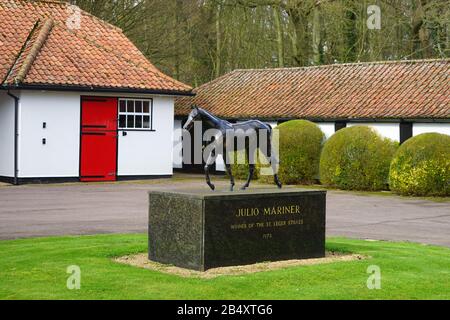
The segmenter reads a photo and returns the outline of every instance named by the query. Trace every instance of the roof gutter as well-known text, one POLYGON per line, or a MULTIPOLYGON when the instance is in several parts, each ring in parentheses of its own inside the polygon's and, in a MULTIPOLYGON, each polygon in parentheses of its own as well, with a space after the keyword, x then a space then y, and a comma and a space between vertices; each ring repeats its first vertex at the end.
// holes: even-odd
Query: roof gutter
POLYGON ((147 94, 157 95, 178 96, 196 96, 192 91, 160 90, 144 89, 122 88, 105 87, 87 86, 76 86, 54 85, 45 85, 23 84, 19 84, 17 85, 5 85, 1 88, 8 90, 29 90, 52 91, 58 91, 81 92, 93 92, 104 93, 147 94))
POLYGON ((19 110, 19 106, 20 98, 16 96, 13 94, 8 90, 7 94, 12 98, 14 99, 15 106, 14 107, 14 179, 13 183, 14 185, 18 185, 19 184, 18 173, 18 149, 19 127, 19 120, 18 116, 19 110))

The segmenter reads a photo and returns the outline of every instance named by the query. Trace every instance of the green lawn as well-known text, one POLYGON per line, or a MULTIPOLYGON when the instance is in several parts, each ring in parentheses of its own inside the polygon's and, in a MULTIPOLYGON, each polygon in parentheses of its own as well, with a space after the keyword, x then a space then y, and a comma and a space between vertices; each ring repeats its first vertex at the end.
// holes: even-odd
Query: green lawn
POLYGON ((0 242, 0 299, 450 299, 450 249, 406 243, 375 242, 351 240, 338 238, 329 239, 327 245, 328 250, 358 253, 372 258, 366 260, 307 266, 293 267, 281 270, 237 276, 224 276, 212 279, 185 278, 119 264, 112 261, 113 257, 135 253, 146 252, 146 235, 101 235, 99 236, 67 237, 5 241, 0 242), (81 269, 81 290, 70 291, 66 287, 66 268, 70 265, 78 265, 81 269), (382 278, 382 290, 367 290, 366 282, 369 275, 366 272, 369 265, 376 265, 381 268, 382 278))

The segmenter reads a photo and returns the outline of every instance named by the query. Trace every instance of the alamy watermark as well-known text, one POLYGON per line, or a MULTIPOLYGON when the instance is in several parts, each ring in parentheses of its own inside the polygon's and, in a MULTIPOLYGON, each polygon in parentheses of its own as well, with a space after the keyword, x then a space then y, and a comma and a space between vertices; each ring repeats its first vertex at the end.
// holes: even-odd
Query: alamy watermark
POLYGON ((381 8, 377 5, 369 5, 367 9, 367 13, 368 17, 367 22, 367 28, 370 30, 380 30, 381 28, 381 8))
POLYGON ((220 155, 226 165, 260 165, 260 175, 272 175, 278 171, 279 161, 278 157, 279 151, 279 130, 259 121, 247 122, 223 129, 219 129, 213 128, 204 130, 203 121, 195 121, 189 118, 184 127, 176 130, 174 134, 182 138, 176 142, 175 146, 176 158, 182 159, 183 164, 192 165, 213 165, 220 155))
POLYGON ((367 288, 370 290, 380 290, 381 288, 381 268, 376 265, 372 265, 367 268, 367 273, 371 275, 367 278, 367 288))
POLYGON ((71 275, 68 278, 66 283, 67 289, 72 290, 80 290, 81 288, 81 270, 79 266, 75 265, 70 265, 72 266, 67 267, 66 273, 71 275))
POLYGON ((278 149, 279 144, 277 130, 267 123, 257 120, 253 120, 237 123, 231 123, 217 117, 203 109, 193 106, 192 110, 189 115, 181 131, 176 131, 175 134, 182 139, 178 140, 174 147, 176 151, 175 158, 182 158, 184 164, 193 164, 197 165, 206 164, 206 169, 214 163, 220 154, 223 158, 228 169, 234 164, 247 164, 253 167, 257 164, 258 159, 260 164, 265 165, 270 164, 274 172, 278 171, 278 149), (207 127, 204 131, 203 124, 207 127))
POLYGON ((66 27, 70 30, 77 30, 81 28, 81 21, 82 17, 80 8, 74 5, 69 5, 67 8, 68 19, 67 17, 66 22, 66 27))

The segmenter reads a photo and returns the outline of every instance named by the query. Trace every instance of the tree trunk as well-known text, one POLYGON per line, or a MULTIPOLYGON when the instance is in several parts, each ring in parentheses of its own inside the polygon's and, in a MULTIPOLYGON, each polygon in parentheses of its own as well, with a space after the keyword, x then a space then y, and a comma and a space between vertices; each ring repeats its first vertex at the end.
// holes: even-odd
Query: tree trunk
POLYGON ((358 30, 357 29, 357 18, 354 10, 355 10, 354 6, 350 6, 346 12, 347 23, 346 34, 346 43, 347 53, 345 58, 345 62, 355 62, 358 56, 357 49, 358 30))
POLYGON ((304 65, 303 64, 303 60, 301 55, 301 51, 299 35, 302 35, 302 29, 301 22, 302 24, 301 18, 296 9, 289 11, 289 15, 291 19, 292 25, 292 33, 291 37, 292 45, 292 50, 293 58, 295 65, 300 66, 304 65))
POLYGON ((432 55, 432 51, 430 47, 429 34, 428 30, 424 26, 425 20, 425 14, 424 7, 428 4, 428 0, 413 0, 413 6, 414 10, 411 29, 412 31, 412 39, 411 56, 417 59, 430 57, 432 55))
POLYGON ((320 65, 323 61, 322 57, 321 48, 321 24, 320 9, 317 7, 315 7, 313 13, 313 18, 312 37, 313 57, 313 61, 315 65, 320 65))
POLYGON ((221 45, 222 47, 221 40, 221 12, 221 8, 220 3, 217 7, 216 14, 216 21, 215 25, 216 29, 216 51, 215 72, 215 76, 216 78, 220 76, 221 72, 221 45))
POLYGON ((273 13, 274 19, 274 23, 276 30, 276 36, 278 64, 279 67, 284 67, 284 45, 283 32, 280 19, 279 11, 279 7, 272 6, 273 13))
POLYGON ((180 80, 180 69, 181 61, 180 63, 181 57, 180 46, 182 42, 180 31, 181 27, 181 15, 183 8, 183 4, 182 0, 176 0, 175 20, 176 24, 175 35, 176 39, 175 40, 175 56, 174 75, 177 80, 180 80))

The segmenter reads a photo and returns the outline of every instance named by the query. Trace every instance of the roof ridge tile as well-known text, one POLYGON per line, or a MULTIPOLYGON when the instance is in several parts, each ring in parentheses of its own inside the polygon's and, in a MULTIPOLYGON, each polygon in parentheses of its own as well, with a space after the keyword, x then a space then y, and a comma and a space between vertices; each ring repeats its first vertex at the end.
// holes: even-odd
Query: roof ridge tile
POLYGON ((329 64, 308 66, 290 67, 264 68, 255 68, 243 69, 239 68, 232 71, 236 73, 241 72, 249 72, 280 71, 285 71, 306 70, 311 69, 334 68, 338 68, 352 66, 369 66, 373 65, 394 64, 405 64, 426 63, 441 62, 445 61, 450 62, 450 58, 437 58, 435 59, 423 59, 401 60, 372 61, 363 62, 343 63, 329 64))
POLYGON ((36 58, 48 37, 53 27, 54 23, 52 19, 46 19, 39 31, 36 38, 32 44, 30 50, 24 60, 20 68, 15 77, 14 82, 17 84, 21 83, 25 78, 27 74, 31 68, 36 58))
POLYGON ((0 84, 1 85, 3 85, 8 82, 8 80, 14 72, 15 69, 19 63, 20 60, 23 55, 23 54, 32 38, 39 26, 39 19, 34 22, 34 23, 30 30, 27 34, 26 38, 22 44, 21 48, 20 48, 11 64, 10 69, 9 67, 3 80, 0 84))

